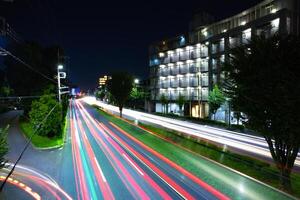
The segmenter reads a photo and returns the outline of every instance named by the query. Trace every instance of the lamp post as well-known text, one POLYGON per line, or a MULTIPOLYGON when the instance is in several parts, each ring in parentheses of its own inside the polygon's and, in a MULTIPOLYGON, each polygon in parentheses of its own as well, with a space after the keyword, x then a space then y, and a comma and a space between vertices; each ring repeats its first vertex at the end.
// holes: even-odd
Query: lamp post
POLYGON ((134 79, 134 83, 137 84, 139 84, 139 79, 134 79))
POLYGON ((57 72, 58 88, 58 95, 59 103, 61 103, 61 95, 65 93, 66 92, 61 92, 61 88, 62 89, 65 87, 61 87, 61 83, 60 79, 62 79, 66 78, 66 74, 65 72, 61 72, 59 71, 63 69, 63 65, 59 64, 57 67, 57 72))

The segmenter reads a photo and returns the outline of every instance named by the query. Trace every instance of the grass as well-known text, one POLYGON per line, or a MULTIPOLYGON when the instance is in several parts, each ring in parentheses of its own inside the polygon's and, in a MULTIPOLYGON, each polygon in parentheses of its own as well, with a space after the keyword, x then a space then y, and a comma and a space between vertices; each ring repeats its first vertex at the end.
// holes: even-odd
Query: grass
MULTIPOLYGON (((174 131, 167 130, 162 128, 144 124, 139 124, 140 127, 148 130, 155 134, 145 134, 146 132, 135 126, 111 115, 101 110, 98 110, 102 115, 130 134, 176 163, 180 165, 199 177, 203 178, 203 174, 199 174, 199 168, 189 164, 187 161, 182 158, 183 151, 187 151, 191 152, 196 156, 203 156, 219 163, 263 182, 276 188, 281 189, 278 175, 279 173, 275 167, 267 163, 250 157, 237 154, 220 148, 215 145, 211 144, 206 141, 200 141, 193 138, 187 138, 174 131)), ((292 191, 286 191, 295 197, 300 197, 300 175, 295 173, 291 173, 292 191)))
MULTIPOLYGON (((53 148, 61 146, 64 144, 64 140, 67 128, 67 117, 65 117, 64 126, 63 130, 62 137, 54 137, 50 138, 46 136, 34 135, 32 138, 31 142, 34 147, 39 148, 53 148)), ((21 118, 20 121, 20 127, 26 138, 29 139, 33 132, 33 130, 28 120, 21 118)))

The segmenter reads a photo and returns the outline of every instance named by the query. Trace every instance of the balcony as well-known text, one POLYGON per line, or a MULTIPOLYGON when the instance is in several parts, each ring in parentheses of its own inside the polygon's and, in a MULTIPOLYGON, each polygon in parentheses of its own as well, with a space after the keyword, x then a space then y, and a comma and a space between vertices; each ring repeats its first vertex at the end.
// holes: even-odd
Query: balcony
POLYGON ((195 78, 191 78, 189 82, 189 85, 192 87, 197 87, 198 85, 198 78, 194 77, 195 78))
POLYGON ((203 87, 207 87, 209 84, 208 77, 206 76, 204 77, 202 77, 201 82, 201 86, 203 87))
POLYGON ((169 76, 170 74, 170 70, 168 69, 163 69, 165 70, 161 71, 161 76, 169 76))
POLYGON ((171 61, 170 57, 165 57, 167 58, 164 58, 162 62, 163 64, 167 64, 171 62, 171 61))
POLYGON ((200 70, 201 72, 205 72, 208 71, 208 63, 207 63, 203 65, 201 65, 200 70))
POLYGON ((182 87, 188 87, 188 81, 184 80, 182 80, 179 82, 179 86, 182 87))
POLYGON ((189 69, 185 64, 184 66, 182 66, 180 67, 179 72, 180 74, 184 74, 188 73, 189 69))
POLYGON ((190 66, 189 71, 191 73, 197 73, 199 71, 198 68, 193 65, 194 66, 190 66))
POLYGON ((170 62, 178 62, 179 60, 179 56, 175 55, 176 56, 172 56, 170 59, 170 62))
POLYGON ((197 92, 193 92, 195 93, 191 93, 189 97, 189 100, 198 100, 198 96, 197 92))
POLYGON ((171 94, 170 96, 170 100, 177 100, 178 99, 178 95, 176 94, 171 94))
POLYGON ((211 52, 214 54, 218 52, 218 44, 213 44, 212 47, 211 52))
POLYGON ((234 37, 236 38, 230 38, 229 43, 230 48, 234 48, 240 46, 240 38, 234 37))
POLYGON ((181 54, 180 52, 179 59, 180 61, 184 61, 190 59, 189 53, 187 52, 182 52, 181 54))
POLYGON ((179 68, 175 67, 177 68, 174 68, 170 70, 170 74, 174 76, 175 75, 179 74, 179 68))
POLYGON ((175 88, 179 87, 179 81, 175 80, 171 80, 171 87, 175 88))
POLYGON ((162 88, 166 89, 169 88, 170 84, 169 85, 169 81, 165 81, 164 83, 163 81, 162 88))

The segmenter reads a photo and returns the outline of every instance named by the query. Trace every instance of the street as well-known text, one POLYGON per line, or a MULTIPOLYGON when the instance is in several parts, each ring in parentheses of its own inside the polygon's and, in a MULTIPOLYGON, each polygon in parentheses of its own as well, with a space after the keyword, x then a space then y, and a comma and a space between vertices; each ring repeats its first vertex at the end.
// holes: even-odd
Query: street
MULTIPOLYGON (((36 150, 31 147, 12 176, 13 180, 5 188, 6 194, 11 194, 5 199, 19 199, 20 195, 19 188, 12 185, 14 179, 23 182, 42 199, 168 199, 286 199, 290 199, 290 197, 269 187, 234 172, 207 160, 189 153, 182 155, 188 159, 191 165, 196 165, 203 176, 199 177, 194 175, 162 155, 139 141, 100 115, 96 109, 87 104, 82 100, 72 100, 68 114, 69 120, 69 126, 65 145, 62 149, 50 150, 36 150), (29 161, 31 156, 36 156, 35 163, 29 161), (263 195, 268 192, 268 196, 263 195), (43 162, 36 161, 43 160, 43 162)), ((32 199, 33 196, 27 195, 25 199, 32 199)), ((21 150, 12 145, 10 149, 21 150)), ((8 154, 13 157, 12 153, 8 154)))
MULTIPOLYGON (((256 136, 225 130, 207 126, 179 120, 169 118, 141 112, 128 109, 123 109, 123 116, 134 120, 138 120, 144 122, 161 126, 166 128, 184 133, 193 136, 197 138, 204 139, 211 141, 220 145, 224 148, 230 148, 236 151, 256 157, 272 161, 272 159, 267 143, 263 137, 256 136)), ((115 106, 109 105, 97 100, 92 97, 88 97, 84 100, 90 104, 94 104, 106 109, 107 110, 117 114, 119 113, 119 109, 115 106)), ((299 152, 297 158, 294 165, 298 168, 300 167, 300 154, 299 152)))

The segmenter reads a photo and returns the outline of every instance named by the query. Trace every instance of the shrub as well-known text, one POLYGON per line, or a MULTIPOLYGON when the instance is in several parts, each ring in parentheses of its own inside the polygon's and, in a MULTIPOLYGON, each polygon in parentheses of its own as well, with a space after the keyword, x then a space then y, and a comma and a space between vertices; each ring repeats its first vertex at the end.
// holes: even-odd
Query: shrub
MULTIPOLYGON (((54 96, 46 94, 42 96, 39 100, 33 101, 29 115, 30 119, 30 123, 34 131, 51 110, 57 103, 57 102, 54 96)), ((36 132, 38 135, 51 137, 58 136, 61 134, 62 114, 62 107, 61 105, 57 105, 53 111, 48 117, 47 119, 36 132)))
POLYGON ((0 169, 4 167, 7 161, 4 157, 5 157, 6 153, 8 152, 7 137, 8 130, 9 126, 5 127, 7 128, 0 128, 0 169))

